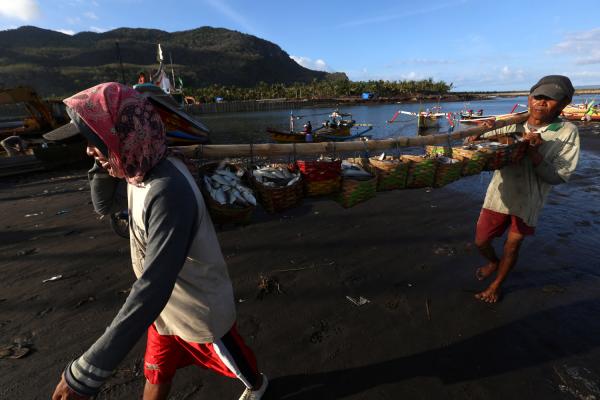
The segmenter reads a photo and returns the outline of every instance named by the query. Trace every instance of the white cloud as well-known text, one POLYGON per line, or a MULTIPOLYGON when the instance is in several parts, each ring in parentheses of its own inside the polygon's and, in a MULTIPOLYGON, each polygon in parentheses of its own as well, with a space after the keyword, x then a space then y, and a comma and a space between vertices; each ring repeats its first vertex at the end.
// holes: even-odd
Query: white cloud
POLYGON ((90 31, 98 33, 102 33, 107 31, 111 29, 105 28, 103 28, 95 26, 90 26, 89 29, 90 31))
POLYGON ((77 17, 67 17, 66 20, 69 24, 74 25, 79 24, 81 22, 81 18, 77 17))
POLYGON ((556 53, 560 54, 573 55, 576 57, 575 62, 578 65, 583 65, 600 64, 600 28, 596 28, 585 31, 575 32, 567 34, 564 40, 556 44, 550 51, 550 53, 556 53))
POLYGON ((63 33, 71 36, 75 34, 76 33, 72 30, 68 29, 55 29, 55 31, 63 33))
POLYGON ((39 6, 36 0, 5 0, 0 5, 0 16, 12 19, 18 19, 24 21, 29 21, 35 19, 39 17, 41 13, 40 12, 39 6))
POLYGON ((310 58, 301 56, 297 56, 291 55, 290 58, 300 65, 306 68, 313 70, 332 72, 332 70, 327 64, 324 60, 320 59, 313 60, 310 58))
POLYGON ((92 12, 85 12, 84 15, 86 17, 93 20, 98 20, 98 18, 96 14, 92 12))

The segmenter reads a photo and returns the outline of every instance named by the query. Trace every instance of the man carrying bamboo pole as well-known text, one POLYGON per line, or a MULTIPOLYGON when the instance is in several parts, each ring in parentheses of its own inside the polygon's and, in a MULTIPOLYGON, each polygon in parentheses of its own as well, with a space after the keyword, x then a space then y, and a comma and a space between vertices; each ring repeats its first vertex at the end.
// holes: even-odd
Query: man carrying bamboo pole
POLYGON ((545 76, 531 88, 528 100, 530 115, 526 122, 507 126, 484 134, 483 138, 517 133, 530 142, 527 154, 521 162, 496 171, 489 185, 477 225, 475 242, 481 254, 488 261, 486 265, 475 270, 477 279, 484 280, 496 273, 496 277, 485 290, 475 295, 476 299, 493 304, 498 301, 502 284, 517 261, 520 246, 526 236, 533 235, 538 218, 548 194, 554 185, 567 182, 575 169, 579 158, 580 145, 577 127, 571 123, 562 121, 558 118, 561 112, 571 101, 574 89, 568 77, 557 75, 545 76), (509 230, 502 255, 499 259, 492 245, 493 238, 502 236, 508 227, 509 230))

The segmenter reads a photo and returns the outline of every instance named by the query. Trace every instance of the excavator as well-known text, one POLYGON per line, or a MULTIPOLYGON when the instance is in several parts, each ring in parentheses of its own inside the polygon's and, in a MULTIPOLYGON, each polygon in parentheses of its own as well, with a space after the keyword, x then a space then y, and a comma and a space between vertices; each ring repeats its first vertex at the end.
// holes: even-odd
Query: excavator
POLYGON ((62 125, 69 121, 68 117, 60 100, 42 100, 32 88, 26 87, 17 87, 9 89, 0 89, 0 108, 12 108, 14 112, 26 113, 27 114, 17 118, 13 117, 8 119, 2 118, 0 113, 0 140, 8 136, 17 135, 21 137, 25 140, 41 141, 41 134, 45 133, 62 125))
POLYGON ((22 86, 8 89, 0 89, 0 141, 10 136, 19 136, 27 147, 25 154, 9 157, 0 150, 0 177, 50 169, 60 165, 85 159, 85 141, 81 140, 68 143, 47 143, 41 135, 61 126, 70 121, 63 104, 61 100, 42 100, 32 88, 22 86))

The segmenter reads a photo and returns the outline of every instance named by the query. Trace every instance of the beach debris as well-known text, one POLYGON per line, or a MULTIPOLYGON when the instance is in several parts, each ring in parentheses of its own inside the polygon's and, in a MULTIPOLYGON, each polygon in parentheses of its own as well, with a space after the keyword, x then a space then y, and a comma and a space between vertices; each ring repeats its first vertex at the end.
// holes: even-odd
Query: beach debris
POLYGON ((431 300, 428 298, 425 299, 425 305, 427 318, 430 322, 431 318, 431 313, 430 306, 431 300))
POLYGON ((16 255, 18 256, 22 256, 34 254, 38 252, 40 250, 36 248, 32 248, 30 249, 22 250, 17 252, 16 255))
POLYGON ((76 304, 75 308, 78 308, 87 303, 95 301, 97 299, 93 296, 90 296, 86 298, 81 300, 76 304))
POLYGON ((221 162, 211 175, 203 175, 203 183, 204 187, 211 197, 221 205, 230 204, 245 207, 249 205, 256 206, 256 199, 251 189, 242 184, 243 170, 239 169, 235 170, 224 162, 221 162))
POLYGON ((49 313, 53 311, 53 307, 49 307, 37 313, 37 316, 41 317, 44 316, 49 313))
POLYGON ((266 294, 274 293, 276 292, 282 295, 283 291, 281 289, 280 284, 276 278, 271 277, 264 275, 259 275, 259 280, 258 287, 259 291, 256 297, 260 300, 262 300, 266 294))
POLYGON ((15 343, 8 345, 0 345, 0 359, 19 359, 25 356, 30 353, 30 348, 24 344, 15 343))
POLYGON ((260 183, 266 186, 273 187, 282 187, 291 186, 300 180, 301 175, 300 172, 292 172, 285 166, 274 164, 272 165, 267 165, 253 170, 252 173, 253 177, 260 183))
POLYGON ((61 215, 66 214, 70 212, 70 210, 66 209, 62 209, 64 210, 60 210, 54 215, 61 215))
POLYGON ((589 369, 582 367, 563 365, 559 367, 553 366, 554 371, 559 378, 561 382, 558 387, 561 392, 570 394, 576 398, 582 400, 596 400, 600 398, 600 387, 598 383, 598 377, 593 374, 589 369))
POLYGON ((35 216, 39 216, 44 214, 43 211, 42 211, 35 213, 27 214, 23 217, 27 218, 33 217, 35 216))
POLYGON ((566 290, 566 288, 556 285, 545 285, 542 289, 543 292, 546 293, 553 294, 564 293, 566 290))
POLYGON ((49 278, 43 280, 42 283, 45 283, 59 280, 63 278, 63 275, 56 275, 49 278))
POLYGON ((355 305, 359 307, 370 302, 370 300, 366 298, 361 296, 357 298, 352 297, 350 296, 346 296, 346 299, 355 305))
POLYGON ((439 255, 453 256, 457 254, 457 250, 453 247, 448 245, 442 245, 444 246, 439 246, 434 249, 434 254, 439 255))

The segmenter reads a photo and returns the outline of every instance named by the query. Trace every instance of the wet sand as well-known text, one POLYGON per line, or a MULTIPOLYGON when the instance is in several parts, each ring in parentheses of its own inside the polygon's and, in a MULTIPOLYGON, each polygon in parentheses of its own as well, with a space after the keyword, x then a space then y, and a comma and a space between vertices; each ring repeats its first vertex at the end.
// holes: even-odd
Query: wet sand
MULTIPOLYGON (((379 193, 376 198, 347 210, 328 199, 306 200, 301 207, 273 216, 258 212, 251 226, 219 229, 219 236, 229 267, 238 303, 238 328, 258 356, 260 366, 271 379, 269 399, 504 399, 509 398, 584 399, 600 398, 600 312, 598 248, 600 244, 600 176, 600 137, 598 127, 582 130, 582 161, 573 181, 554 190, 540 220, 536 236, 525 242, 517 267, 507 281, 501 303, 490 305, 473 300, 473 294, 486 286, 474 278, 475 267, 483 263, 471 242, 489 174, 465 178, 442 189, 421 189, 379 193), (258 285, 261 275, 273 280, 273 290, 260 296, 258 285), (345 296, 369 299, 362 307, 352 304, 345 296)), ((81 354, 104 330, 119 309, 134 278, 130 267, 128 242, 112 233, 107 220, 98 220, 93 213, 84 169, 70 169, 0 181, 1 228, 0 255, 0 346, 16 342, 32 347, 31 353, 20 359, 0 359, 0 399, 48 399, 66 363, 81 354), (63 278, 44 284, 42 280, 61 274, 63 278)), ((243 388, 239 382, 193 367, 180 370, 174 383, 171 399, 237 399, 243 388)), ((145 339, 140 341, 105 386, 98 399, 139 399, 144 380, 141 368, 145 339)))

